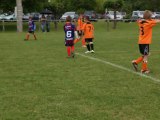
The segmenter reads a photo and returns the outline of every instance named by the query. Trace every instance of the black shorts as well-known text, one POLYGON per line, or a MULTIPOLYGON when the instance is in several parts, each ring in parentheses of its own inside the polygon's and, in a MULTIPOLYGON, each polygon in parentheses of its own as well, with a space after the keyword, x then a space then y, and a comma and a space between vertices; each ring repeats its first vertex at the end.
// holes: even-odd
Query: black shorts
POLYGON ((34 31, 27 31, 30 33, 34 34, 34 31))
POLYGON ((65 42, 65 46, 73 46, 74 44, 74 40, 66 40, 65 42))
POLYGON ((144 55, 148 55, 149 53, 149 44, 139 44, 139 49, 141 54, 144 55))
POLYGON ((78 30, 78 35, 81 36, 83 35, 82 30, 78 30))
POLYGON ((85 42, 90 43, 88 42, 93 42, 93 38, 87 38, 86 37, 85 42))

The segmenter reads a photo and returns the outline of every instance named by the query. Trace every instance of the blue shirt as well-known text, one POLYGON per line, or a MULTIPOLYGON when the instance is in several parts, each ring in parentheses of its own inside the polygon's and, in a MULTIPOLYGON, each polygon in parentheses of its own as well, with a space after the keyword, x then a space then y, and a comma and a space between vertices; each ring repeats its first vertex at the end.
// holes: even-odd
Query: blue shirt
POLYGON ((30 19, 28 23, 29 27, 29 31, 34 31, 35 29, 35 25, 33 21, 31 20, 30 19))

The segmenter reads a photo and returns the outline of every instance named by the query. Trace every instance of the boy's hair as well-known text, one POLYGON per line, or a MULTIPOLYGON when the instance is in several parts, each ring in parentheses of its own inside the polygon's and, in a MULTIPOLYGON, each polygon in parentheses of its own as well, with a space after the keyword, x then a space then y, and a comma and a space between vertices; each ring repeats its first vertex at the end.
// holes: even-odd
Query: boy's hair
POLYGON ((90 21, 89 16, 85 16, 85 20, 90 21))
POLYGON ((71 22, 72 20, 73 19, 69 16, 66 17, 66 22, 71 22))
POLYGON ((28 18, 32 20, 32 16, 28 16, 30 17, 28 18))
POLYGON ((147 10, 146 9, 143 15, 143 18, 146 19, 151 19, 152 13, 151 11, 147 10))

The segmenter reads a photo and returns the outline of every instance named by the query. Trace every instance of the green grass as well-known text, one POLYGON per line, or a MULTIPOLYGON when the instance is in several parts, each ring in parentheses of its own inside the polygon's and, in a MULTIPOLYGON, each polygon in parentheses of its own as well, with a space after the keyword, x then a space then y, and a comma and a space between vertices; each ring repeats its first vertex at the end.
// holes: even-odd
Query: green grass
MULTIPOLYGON (((26 33, 6 32, 1 32, 0 35, 0 109, 0 120, 159 120, 160 118, 160 103, 159 105, 160 97, 160 84, 151 80, 123 70, 111 66, 97 61, 91 60, 81 56, 77 55, 75 59, 67 59, 66 49, 64 46, 64 34, 62 30, 62 23, 59 23, 59 28, 57 32, 53 30, 49 33, 36 32, 38 40, 23 41, 26 33)), ((138 37, 138 28, 136 23, 118 23, 118 26, 116 30, 111 29, 113 23, 110 23, 110 28, 107 32, 107 24, 102 21, 100 22, 94 23, 95 27, 95 54, 87 54, 87 56, 93 57, 119 65, 132 70, 131 60, 135 59, 140 55, 138 49, 137 41, 138 37)), ((160 27, 159 25, 154 28, 153 35, 153 43, 151 46, 151 55, 149 59, 149 67, 151 71, 150 76, 160 79, 159 72, 160 71, 159 64, 160 59, 159 55, 160 49, 160 33, 159 35, 160 27)), ((81 44, 80 42, 75 45, 77 53, 84 54, 86 48, 81 48, 81 44)))

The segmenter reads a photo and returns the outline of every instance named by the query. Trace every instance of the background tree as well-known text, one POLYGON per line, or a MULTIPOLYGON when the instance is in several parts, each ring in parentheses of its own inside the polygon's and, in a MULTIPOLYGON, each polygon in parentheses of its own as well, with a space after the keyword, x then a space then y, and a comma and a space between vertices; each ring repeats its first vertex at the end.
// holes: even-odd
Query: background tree
POLYGON ((106 0, 96 0, 96 4, 95 8, 94 8, 96 12, 100 13, 104 13, 105 11, 104 7, 103 6, 106 0))
POLYGON ((16 10, 17 14, 17 32, 22 32, 23 30, 22 20, 23 12, 22 4, 22 0, 16 0, 17 12, 16 10))
POLYGON ((104 8, 106 8, 114 11, 114 19, 113 24, 114 22, 113 27, 113 29, 116 29, 117 22, 116 19, 116 11, 118 11, 122 9, 124 2, 123 0, 118 0, 112 1, 114 0, 109 0, 104 3, 104 8))
POLYGON ((23 0, 23 4, 22 2, 23 6, 23 9, 25 13, 30 12, 38 12, 43 10, 45 4, 48 3, 48 0, 23 0))

